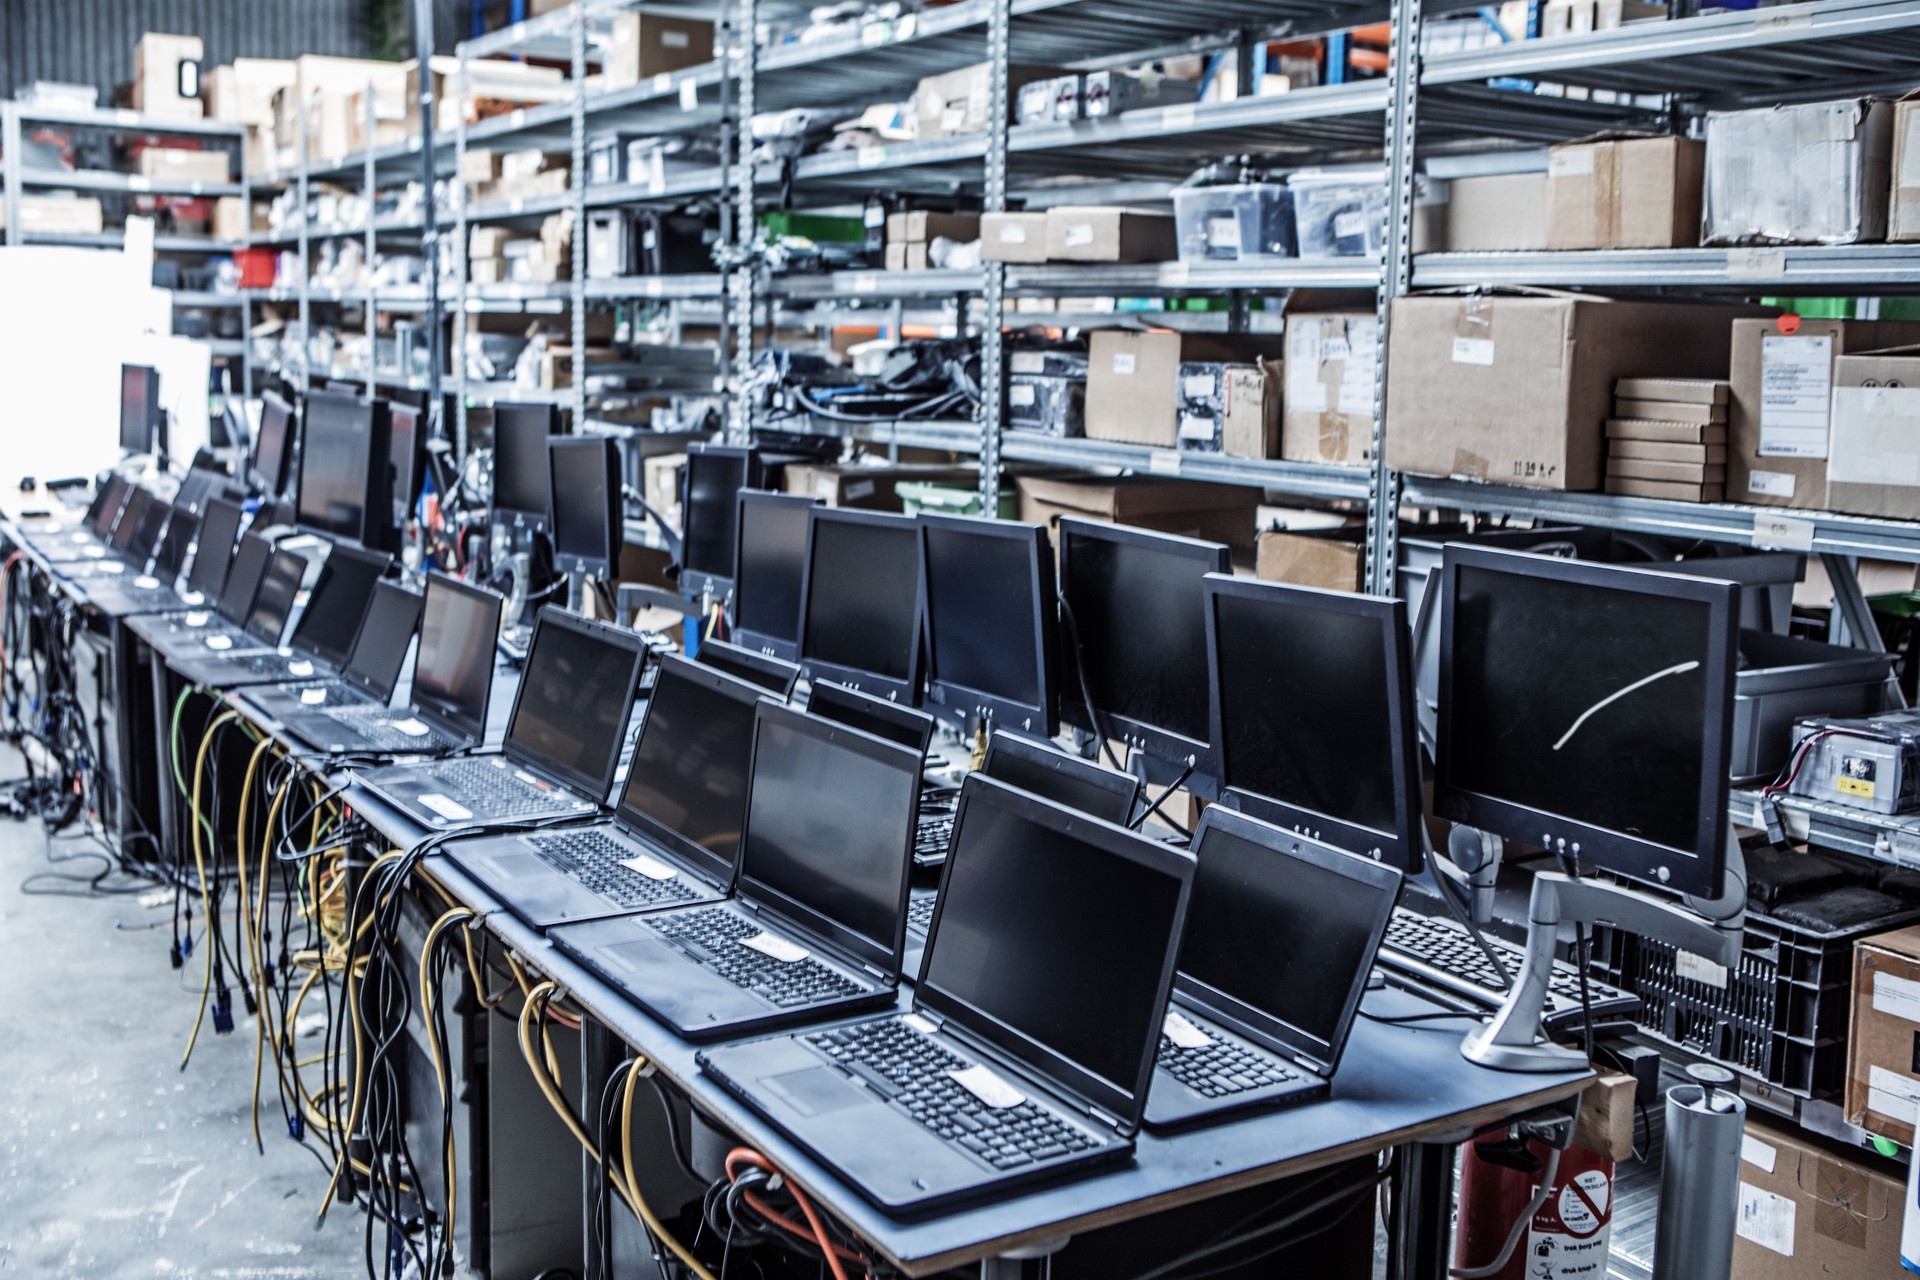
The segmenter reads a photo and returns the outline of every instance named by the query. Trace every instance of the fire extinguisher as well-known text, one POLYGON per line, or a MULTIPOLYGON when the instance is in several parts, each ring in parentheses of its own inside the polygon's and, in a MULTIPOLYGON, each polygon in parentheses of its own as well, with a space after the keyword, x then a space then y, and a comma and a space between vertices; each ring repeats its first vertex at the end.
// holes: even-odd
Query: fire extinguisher
POLYGON ((1613 1158, 1572 1143, 1574 1116, 1513 1123, 1498 1133, 1469 1144, 1463 1158, 1459 1219, 1452 1276, 1459 1280, 1604 1280, 1607 1270, 1615 1170, 1613 1158))

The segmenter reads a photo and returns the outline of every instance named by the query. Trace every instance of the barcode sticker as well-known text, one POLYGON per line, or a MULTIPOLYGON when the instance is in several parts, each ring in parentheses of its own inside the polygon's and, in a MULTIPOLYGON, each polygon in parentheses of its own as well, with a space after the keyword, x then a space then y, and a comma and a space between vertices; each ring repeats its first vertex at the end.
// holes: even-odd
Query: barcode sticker
POLYGON ((663 881, 674 879, 678 873, 675 868, 645 853, 641 853, 632 858, 622 860, 619 864, 652 880, 663 881))
POLYGON ((679 105, 682 112, 692 112, 698 109, 699 103, 699 87, 697 81, 687 80, 680 85, 679 92, 679 105))
POLYGON ((1485 366, 1492 366, 1494 362, 1495 345, 1493 340, 1457 337, 1452 342, 1452 363, 1485 366))
POLYGON ((852 282, 852 288, 855 293, 873 293, 877 291, 879 282, 876 274, 872 272, 860 272, 855 275, 852 282))
POLYGON ((1729 276, 1741 279, 1779 279, 1786 275, 1786 251, 1778 249, 1734 248, 1727 251, 1727 268, 1729 276))
POLYGON ((1171 132, 1188 130, 1194 127, 1197 117, 1196 107, 1192 104, 1180 104, 1163 108, 1161 116, 1161 128, 1163 132, 1171 132))
POLYGON ((868 145, 859 147, 857 151, 857 163, 859 168, 864 169, 878 168, 886 162, 887 150, 884 145, 868 145))
POLYGON ((1149 452, 1148 469, 1151 474, 1165 476, 1179 475, 1181 470, 1181 456, 1176 450, 1166 449, 1154 449, 1149 452))

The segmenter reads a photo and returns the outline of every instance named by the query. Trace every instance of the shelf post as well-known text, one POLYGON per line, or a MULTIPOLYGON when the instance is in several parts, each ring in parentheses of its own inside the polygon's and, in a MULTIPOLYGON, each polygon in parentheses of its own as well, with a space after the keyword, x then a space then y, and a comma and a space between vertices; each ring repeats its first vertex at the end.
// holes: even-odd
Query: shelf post
POLYGON ((0 104, 0 129, 4 136, 0 143, 4 148, 4 191, 6 222, 6 243, 16 245, 25 243, 26 238, 22 224, 21 199, 22 134, 18 105, 10 103, 0 104))
MULTIPOLYGON (((456 166, 449 189, 452 197, 454 234, 453 265, 455 306, 451 329, 448 369, 455 400, 454 450, 456 458, 464 463, 469 447, 466 363, 469 231, 467 219, 467 184, 464 176, 467 133, 465 106, 468 90, 467 47, 464 42, 456 46, 454 101, 456 166)), ((429 185, 426 216, 430 221, 438 218, 437 205, 429 185)), ((438 272, 439 264, 434 261, 429 268, 438 272)))
POLYGON ((296 177, 297 204, 299 212, 297 242, 300 271, 297 300, 299 323, 299 337, 296 367, 298 371, 298 390, 303 396, 311 387, 311 355, 313 348, 311 293, 311 217, 309 171, 310 161, 309 112, 310 100, 303 99, 299 104, 298 171, 296 177))
POLYGON ((1393 594, 1396 565, 1400 476, 1387 468, 1385 459, 1387 343, 1392 299, 1406 294, 1410 289, 1415 172, 1415 128, 1423 0, 1393 0, 1386 143, 1390 212, 1381 277, 1377 294, 1377 332, 1375 408, 1370 455, 1370 493, 1367 518, 1367 591, 1385 596, 1393 594))
MULTIPOLYGON (((413 10, 419 93, 415 106, 421 130, 420 149, 423 210, 421 233, 424 297, 423 325, 427 351, 426 422, 432 438, 446 439, 448 431, 441 387, 445 345, 444 317, 440 291, 439 222, 436 189, 438 168, 435 135, 438 111, 431 68, 433 8, 426 0, 415 0, 413 10)), ((410 362, 399 367, 398 378, 403 385, 411 382, 410 362)), ((455 453, 456 469, 463 454, 455 453)), ((463 436, 457 444, 464 446, 463 436)))
POLYGON ((578 434, 585 422, 587 370, 586 351, 585 222, 587 167, 586 119, 587 41, 588 18, 585 5, 577 2, 572 6, 570 27, 573 83, 571 110, 571 132, 570 211, 573 223, 570 236, 571 392, 572 430, 578 434))
POLYGON ((363 170, 363 197, 365 210, 364 259, 366 301, 363 319, 366 342, 365 369, 369 396, 377 396, 377 343, 375 271, 377 244, 375 229, 376 185, 375 147, 377 143, 378 114, 375 101, 375 84, 370 77, 365 91, 363 170))
MULTIPOLYGON (((983 515, 993 518, 998 516, 1001 463, 1001 436, 1005 415, 1004 311, 1006 264, 1002 262, 984 262, 981 353, 979 482, 983 515)), ((1010 37, 1010 0, 992 0, 988 24, 989 93, 987 146, 985 159, 984 208, 989 213, 1006 210, 1009 116, 1008 64, 1010 37)), ((965 308, 958 313, 964 326, 965 308)))
POLYGON ((724 434, 729 444, 744 445, 750 441, 753 427, 746 389, 753 355, 755 318, 755 269, 750 256, 755 237, 754 169, 750 123, 755 110, 757 53, 757 0, 739 0, 729 8, 735 19, 734 29, 727 32, 725 76, 735 85, 735 106, 731 115, 733 152, 725 157, 732 166, 734 257, 727 273, 723 326, 731 330, 731 346, 725 376, 728 411, 724 434))

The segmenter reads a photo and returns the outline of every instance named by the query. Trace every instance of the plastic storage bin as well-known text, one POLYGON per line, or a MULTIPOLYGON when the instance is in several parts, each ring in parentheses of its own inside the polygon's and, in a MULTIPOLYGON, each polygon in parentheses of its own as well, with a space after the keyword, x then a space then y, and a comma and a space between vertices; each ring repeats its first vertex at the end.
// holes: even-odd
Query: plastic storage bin
POLYGON ((1304 258, 1347 257, 1374 257, 1383 254, 1386 235, 1387 195, 1384 170, 1358 172, 1293 174, 1287 182, 1293 198, 1298 256, 1304 258))
MULTIPOLYGON (((895 493, 901 499, 903 512, 910 517, 924 511, 932 514, 976 516, 982 514, 982 499, 978 488, 928 482, 900 482, 895 484, 895 493)), ((1014 519, 1017 514, 1017 494, 1013 488, 1003 487, 999 494, 997 519, 1014 519)))
POLYGON ((1296 243, 1293 193, 1279 183, 1248 183, 1229 185, 1182 187, 1172 190, 1180 260, 1194 262, 1294 256, 1296 243))
POLYGON ((1731 774, 1734 778, 1773 777, 1786 765, 1791 753, 1794 724, 1802 718, 1816 716, 1843 718, 1866 716, 1882 710, 1893 656, 1760 631, 1742 630, 1739 643, 1742 666, 1736 675, 1731 774))

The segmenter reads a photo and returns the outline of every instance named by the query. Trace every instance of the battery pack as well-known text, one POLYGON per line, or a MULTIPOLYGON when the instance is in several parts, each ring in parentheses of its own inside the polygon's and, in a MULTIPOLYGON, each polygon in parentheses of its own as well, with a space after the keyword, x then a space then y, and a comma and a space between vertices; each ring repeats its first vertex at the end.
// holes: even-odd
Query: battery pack
POLYGON ((1795 723, 1793 758, 1800 762, 1788 788, 1789 794, 1887 815, 1908 813, 1920 808, 1920 711, 1894 711, 1857 719, 1806 718, 1795 723))

